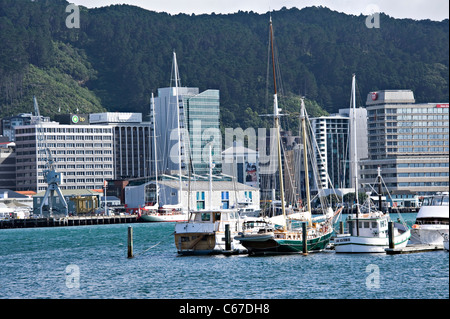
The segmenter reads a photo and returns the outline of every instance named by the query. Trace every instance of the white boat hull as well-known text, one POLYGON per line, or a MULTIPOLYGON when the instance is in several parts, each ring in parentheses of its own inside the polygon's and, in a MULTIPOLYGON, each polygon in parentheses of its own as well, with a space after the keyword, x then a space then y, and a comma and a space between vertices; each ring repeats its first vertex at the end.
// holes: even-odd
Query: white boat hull
POLYGON ((145 222, 186 222, 188 219, 188 213, 185 213, 181 214, 149 214, 141 215, 141 219, 145 222))
MULTIPOLYGON (((335 238, 334 242, 335 252, 338 253, 385 253, 385 249, 389 248, 389 241, 388 237, 373 237, 351 236, 339 236, 335 238)), ((394 237, 394 241, 395 247, 401 248, 406 246, 410 237, 410 232, 409 230, 405 232, 394 237)))

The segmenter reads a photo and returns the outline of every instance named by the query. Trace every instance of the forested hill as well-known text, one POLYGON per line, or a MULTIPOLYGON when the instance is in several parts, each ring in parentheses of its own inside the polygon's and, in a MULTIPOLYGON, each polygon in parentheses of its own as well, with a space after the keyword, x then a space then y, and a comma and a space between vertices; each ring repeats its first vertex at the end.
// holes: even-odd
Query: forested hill
MULTIPOLYGON (((33 111, 32 96, 37 95, 43 115, 61 112, 129 111, 147 112, 151 93, 170 85, 172 52, 176 51, 183 86, 195 86, 203 89, 220 89, 222 125, 226 126, 259 127, 262 118, 256 115, 270 112, 271 81, 268 77, 268 27, 269 15, 247 12, 225 15, 172 15, 152 12, 134 6, 118 5, 95 9, 81 8, 81 29, 67 29, 66 24, 68 2, 61 0, 0 0, 0 116, 33 111)), ((284 9, 272 13, 277 50, 281 73, 280 85, 287 99, 288 111, 298 107, 296 96, 304 95, 330 113, 349 105, 352 72, 357 74, 359 103, 363 104, 368 91, 380 89, 413 89, 417 102, 449 102, 449 21, 435 22, 427 20, 394 19, 384 14, 380 15, 380 28, 366 28, 366 16, 354 16, 336 12, 322 7, 311 7, 303 9, 284 9)))

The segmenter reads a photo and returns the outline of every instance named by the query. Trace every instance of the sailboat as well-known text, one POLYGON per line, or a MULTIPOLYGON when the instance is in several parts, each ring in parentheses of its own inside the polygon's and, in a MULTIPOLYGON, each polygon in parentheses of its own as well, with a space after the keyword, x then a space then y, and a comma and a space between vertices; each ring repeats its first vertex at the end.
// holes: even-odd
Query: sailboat
MULTIPOLYGON (((156 124, 155 107, 154 96, 152 92, 151 104, 152 108, 153 135, 155 175, 155 181, 156 185, 155 192, 155 203, 151 206, 144 206, 142 210, 140 210, 140 219, 145 222, 182 222, 188 220, 188 211, 181 206, 181 204, 175 205, 165 205, 161 207, 159 205, 159 194, 157 157, 156 124)), ((176 54, 174 51, 173 56, 173 64, 175 77, 176 101, 178 132, 178 140, 181 148, 181 145, 179 111, 179 101, 178 90, 179 76, 177 64, 176 54)), ((181 203, 181 196, 183 195, 182 188, 181 159, 181 150, 180 148, 179 165, 179 183, 180 187, 179 192, 179 203, 181 203)))
POLYGON ((324 221, 318 221, 313 223, 311 216, 311 198, 309 185, 309 181, 306 134, 306 112, 303 98, 301 104, 302 138, 303 138, 304 151, 306 198, 307 202, 306 211, 298 214, 298 219, 286 214, 286 208, 284 196, 283 173, 282 164, 280 136, 280 127, 279 123, 280 113, 278 106, 277 88, 275 68, 275 60, 273 46, 273 32, 272 19, 270 19, 270 33, 273 69, 274 87, 274 118, 277 142, 277 153, 282 215, 276 222, 269 220, 271 219, 252 220, 244 222, 243 230, 236 238, 248 250, 249 254, 276 254, 299 253, 309 251, 319 251, 325 249, 329 243, 333 230, 332 217, 326 217, 324 221))
MULTIPOLYGON (((382 180, 380 167, 378 170, 378 180, 379 210, 373 209, 370 204, 366 205, 367 212, 362 213, 358 200, 358 184, 357 161, 356 132, 356 103, 355 99, 356 91, 356 77, 353 73, 352 84, 353 118, 353 130, 354 146, 353 159, 355 178, 356 214, 352 214, 346 219, 349 226, 349 233, 342 234, 338 234, 334 240, 335 253, 385 253, 385 249, 389 248, 388 225, 390 221, 390 217, 388 213, 383 213, 381 206, 381 186, 382 180)), ((394 241, 395 247, 405 247, 408 241, 411 236, 411 232, 406 224, 394 223, 394 241)))

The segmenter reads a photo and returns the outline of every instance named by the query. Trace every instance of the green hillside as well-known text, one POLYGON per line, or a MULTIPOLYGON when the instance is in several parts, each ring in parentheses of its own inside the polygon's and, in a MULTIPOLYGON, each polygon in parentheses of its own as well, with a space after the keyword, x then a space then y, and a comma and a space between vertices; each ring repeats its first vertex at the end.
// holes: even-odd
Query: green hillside
MULTIPOLYGON (((223 127, 260 127, 267 119, 257 116, 271 111, 271 80, 268 71, 268 27, 269 15, 247 12, 225 15, 173 15, 152 12, 128 5, 119 5, 89 10, 81 8, 81 29, 68 29, 65 24, 67 2, 62 0, 43 1, 15 0, 0 0, 0 117, 32 110, 32 95, 37 95, 42 114, 49 115, 61 111, 97 112, 102 110, 147 112, 151 93, 170 85, 172 52, 177 52, 182 85, 221 90, 221 121, 223 127)), ((272 13, 281 76, 279 80, 282 95, 281 106, 291 112, 298 111, 298 97, 304 94, 308 99, 307 105, 312 115, 335 111, 349 105, 352 72, 357 74, 359 104, 364 104, 367 92, 379 89, 413 89, 417 102, 447 102, 449 98, 449 21, 435 22, 427 20, 394 19, 385 15, 380 16, 380 28, 368 29, 365 24, 366 17, 348 15, 320 7, 284 10, 272 13)))

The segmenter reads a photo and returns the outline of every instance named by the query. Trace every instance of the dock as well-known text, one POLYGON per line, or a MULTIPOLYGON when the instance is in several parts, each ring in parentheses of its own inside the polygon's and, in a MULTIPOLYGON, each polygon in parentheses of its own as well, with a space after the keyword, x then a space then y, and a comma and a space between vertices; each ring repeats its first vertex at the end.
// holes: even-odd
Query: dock
POLYGON ((400 254, 407 254, 412 253, 427 252, 431 251, 444 250, 443 245, 431 245, 418 244, 414 245, 407 245, 406 247, 396 248, 387 248, 385 249, 386 253, 391 255, 400 254))
POLYGON ((0 220, 0 229, 19 228, 51 227, 83 226, 92 225, 115 224, 123 224, 141 222, 137 215, 115 215, 113 216, 74 216, 59 218, 40 218, 16 219, 0 220))

